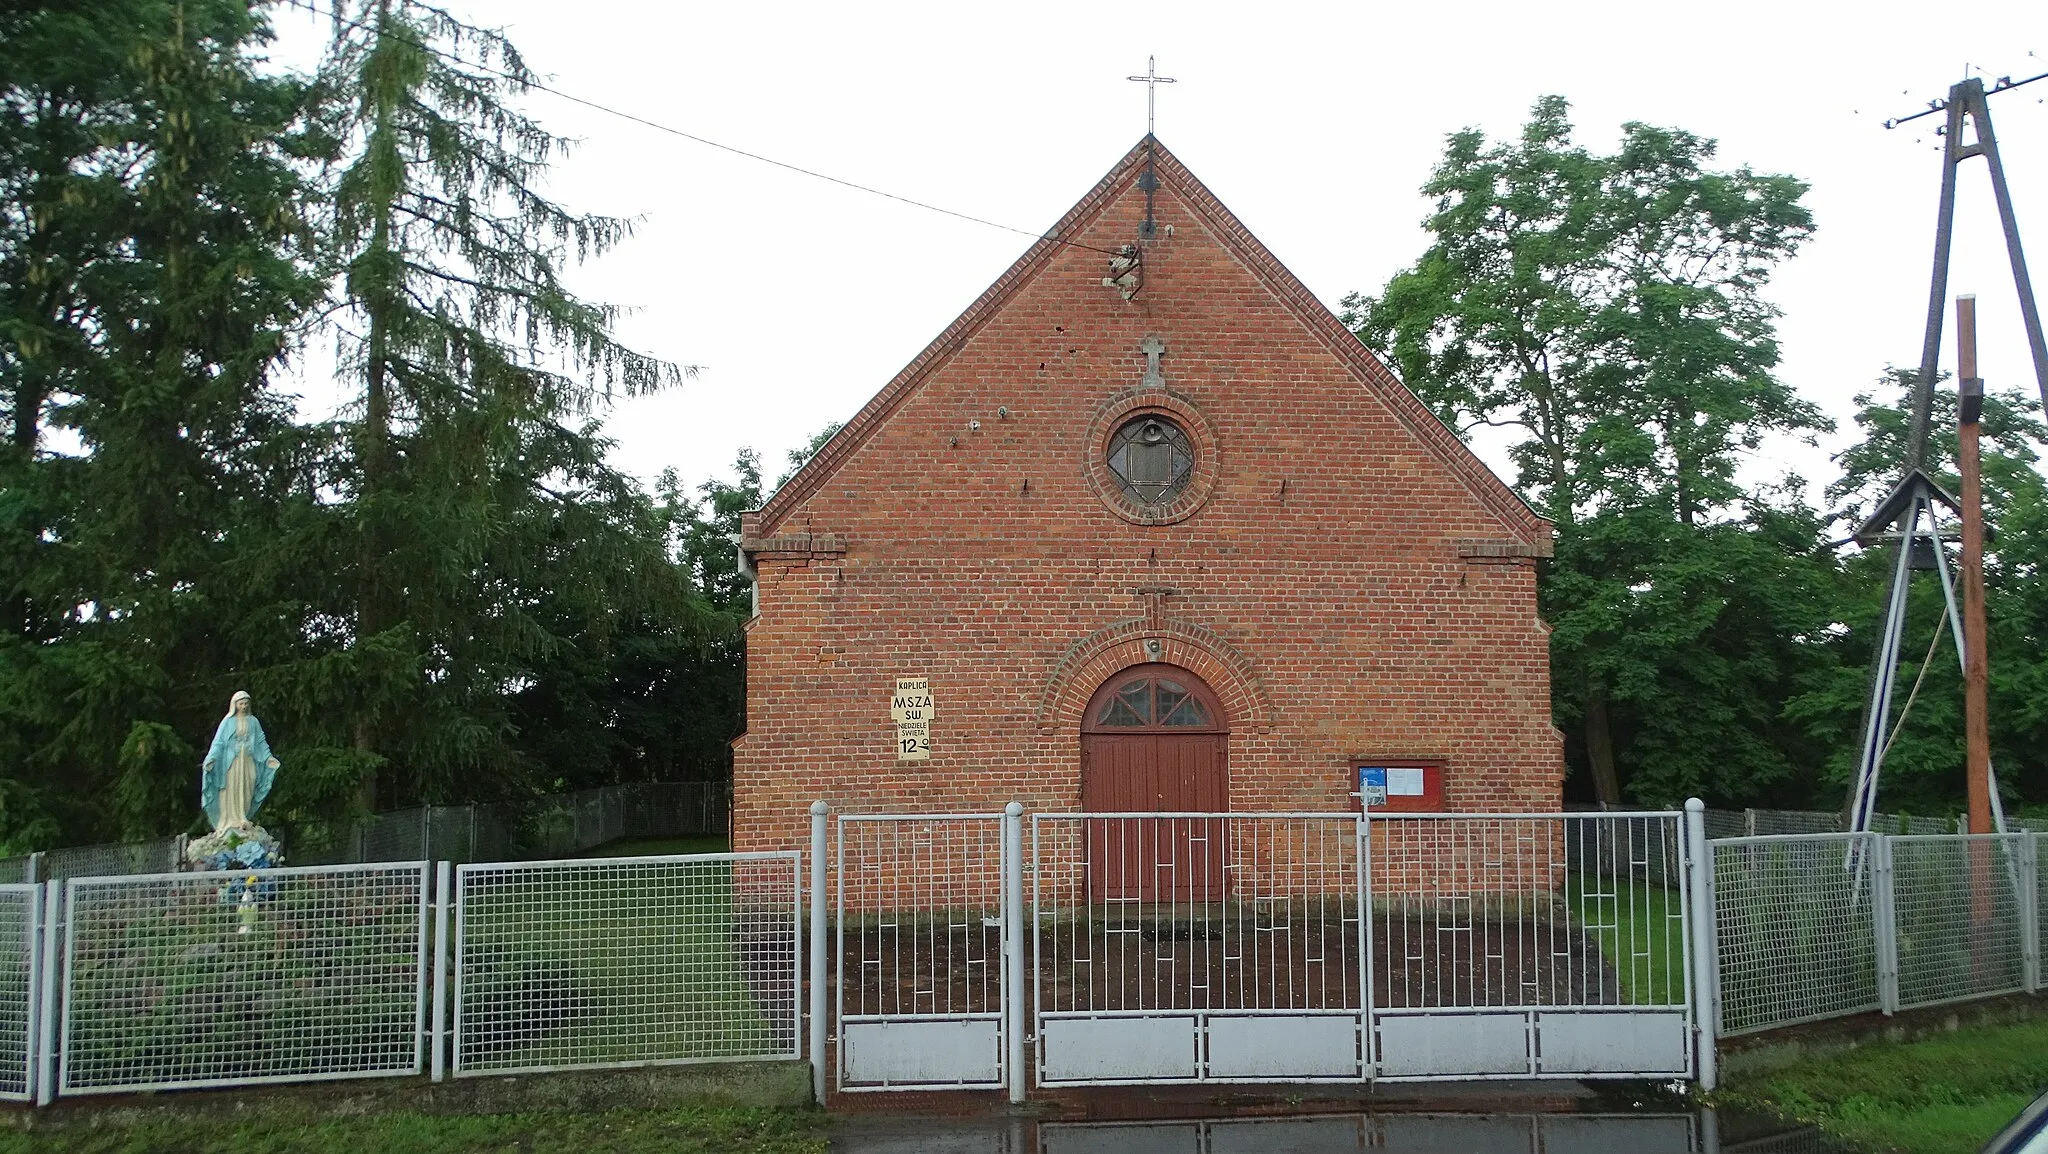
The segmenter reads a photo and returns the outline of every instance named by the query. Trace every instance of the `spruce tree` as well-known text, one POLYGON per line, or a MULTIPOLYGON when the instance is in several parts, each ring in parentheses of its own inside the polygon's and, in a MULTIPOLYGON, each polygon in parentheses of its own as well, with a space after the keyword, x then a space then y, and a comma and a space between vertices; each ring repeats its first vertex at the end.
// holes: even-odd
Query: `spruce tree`
POLYGON ((271 373, 290 347, 286 334, 320 293, 299 211, 308 159, 320 142, 303 131, 304 85, 258 68, 268 29, 257 10, 238 0, 117 0, 100 6, 33 5, 11 8, 0 28, 0 201, 0 383, 11 433, 0 459, 0 601, 9 607, 0 640, 0 757, 19 769, 0 786, 0 838, 19 844, 170 832, 189 821, 196 752, 189 742, 224 706, 236 645, 272 630, 248 627, 238 574, 256 537, 241 530, 248 513, 270 507, 282 477, 268 451, 287 434, 288 408, 269 386, 271 373))
POLYGON ((665 552, 645 497, 603 462, 604 442, 583 416, 613 396, 675 385, 684 370, 622 346, 611 334, 617 310, 573 296, 559 279, 565 262, 598 256, 629 234, 625 220, 570 212, 538 191, 539 178, 567 144, 510 105, 535 79, 509 41, 416 0, 358 0, 338 7, 322 79, 335 98, 347 155, 336 176, 328 243, 341 281, 332 323, 353 401, 341 419, 332 482, 344 496, 352 544, 343 563, 351 692, 349 743, 365 800, 384 803, 545 787, 553 783, 521 736, 509 701, 564 663, 602 652, 622 621, 645 618, 699 622, 683 576, 665 552))

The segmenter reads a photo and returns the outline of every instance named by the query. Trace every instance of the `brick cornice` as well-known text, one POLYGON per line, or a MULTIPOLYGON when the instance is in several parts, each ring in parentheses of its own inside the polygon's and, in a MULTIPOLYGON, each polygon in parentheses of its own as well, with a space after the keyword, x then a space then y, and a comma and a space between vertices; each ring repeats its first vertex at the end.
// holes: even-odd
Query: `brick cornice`
POLYGON ((845 536, 837 534, 790 533, 767 537, 742 537, 740 545, 755 560, 806 560, 844 556, 847 550, 845 536))
POLYGON ((1074 642, 1057 662, 1040 699, 1035 722, 1042 733, 1070 732, 1078 736, 1087 703, 1100 684, 1124 669, 1155 662, 1181 666, 1201 677, 1222 701, 1232 733, 1270 733, 1273 723, 1273 707, 1254 663, 1227 640, 1207 626, 1160 612, 1156 607, 1145 615, 1113 622, 1074 642))
POLYGON ((1553 553, 1553 544, 1549 533, 1536 540, 1528 541, 1481 539, 1460 539, 1456 542, 1459 558, 1476 563, 1513 563, 1551 557, 1553 553))

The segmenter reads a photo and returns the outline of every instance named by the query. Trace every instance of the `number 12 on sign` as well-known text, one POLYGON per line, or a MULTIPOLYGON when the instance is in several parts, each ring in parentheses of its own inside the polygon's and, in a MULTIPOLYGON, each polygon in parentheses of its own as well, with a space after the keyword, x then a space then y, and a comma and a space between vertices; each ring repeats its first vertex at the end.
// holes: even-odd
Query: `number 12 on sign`
POLYGON ((904 720, 897 723, 898 760, 917 761, 928 760, 930 756, 930 721, 904 720))

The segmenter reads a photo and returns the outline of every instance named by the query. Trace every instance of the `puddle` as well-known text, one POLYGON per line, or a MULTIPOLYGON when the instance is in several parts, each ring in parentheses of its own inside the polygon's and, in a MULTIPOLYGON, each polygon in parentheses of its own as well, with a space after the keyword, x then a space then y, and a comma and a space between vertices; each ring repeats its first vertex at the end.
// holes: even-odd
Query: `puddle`
POLYGON ((1733 1117, 1710 1110, 1693 1113, 1503 1113, 1499 1114, 1359 1113, 1267 1118, 1182 1119, 1140 1122, 1063 1122, 1016 1118, 933 1118, 871 1117, 842 1119, 834 1131, 830 1148, 837 1154, 1349 1154, 1369 1151, 1390 1154, 1853 1154, 1812 1129, 1793 1129, 1769 1120, 1733 1117))

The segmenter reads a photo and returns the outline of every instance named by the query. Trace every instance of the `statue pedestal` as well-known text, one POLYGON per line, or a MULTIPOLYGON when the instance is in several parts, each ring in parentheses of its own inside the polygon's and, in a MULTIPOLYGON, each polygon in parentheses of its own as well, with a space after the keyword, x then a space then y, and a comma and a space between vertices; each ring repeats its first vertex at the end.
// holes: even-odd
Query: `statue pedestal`
POLYGON ((189 842, 186 851, 186 866, 193 871, 242 871, 274 868, 284 864, 284 852, 281 841, 255 822, 244 821, 231 824, 189 842))

